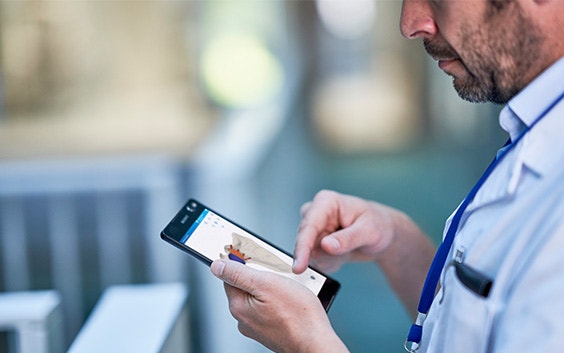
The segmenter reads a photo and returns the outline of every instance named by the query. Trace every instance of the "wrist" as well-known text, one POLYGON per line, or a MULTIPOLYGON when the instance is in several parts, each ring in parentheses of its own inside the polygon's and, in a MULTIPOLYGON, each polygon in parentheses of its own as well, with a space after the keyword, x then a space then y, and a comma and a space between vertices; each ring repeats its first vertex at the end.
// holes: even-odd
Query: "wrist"
POLYGON ((330 333, 326 332, 319 334, 315 334, 315 337, 309 341, 309 343, 298 352, 302 353, 349 353, 349 351, 342 341, 332 329, 330 333))
POLYGON ((413 244, 414 239, 426 237, 416 224, 411 219, 408 215, 398 210, 392 209, 389 215, 389 240, 387 246, 380 251, 375 257, 374 261, 381 267, 389 263, 394 264, 404 256, 406 256, 406 250, 410 248, 409 244, 413 244))
POLYGON ((411 315, 415 315, 417 311, 417 304, 427 271, 433 259, 436 249, 432 242, 412 220, 405 214, 397 211, 393 218, 394 223, 392 239, 386 250, 382 252, 375 262, 382 270, 395 293, 397 294, 407 310, 411 315))

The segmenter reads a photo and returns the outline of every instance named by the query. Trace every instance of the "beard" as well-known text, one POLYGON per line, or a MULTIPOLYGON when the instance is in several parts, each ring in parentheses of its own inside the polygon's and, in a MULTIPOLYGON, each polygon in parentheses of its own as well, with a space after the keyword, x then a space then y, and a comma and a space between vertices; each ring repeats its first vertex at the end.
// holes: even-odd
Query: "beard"
POLYGON ((488 14, 483 24, 467 24, 462 26, 458 34, 461 44, 460 49, 456 50, 448 43, 441 39, 424 39, 425 50, 432 56, 437 57, 458 58, 468 73, 464 77, 453 76, 453 85, 458 94, 462 99, 472 102, 492 102, 498 104, 505 104, 514 96, 527 85, 531 78, 531 69, 538 65, 542 43, 540 32, 531 20, 525 16, 517 3, 510 3, 503 10, 488 14), (523 33, 522 28, 527 28, 527 33, 523 33))

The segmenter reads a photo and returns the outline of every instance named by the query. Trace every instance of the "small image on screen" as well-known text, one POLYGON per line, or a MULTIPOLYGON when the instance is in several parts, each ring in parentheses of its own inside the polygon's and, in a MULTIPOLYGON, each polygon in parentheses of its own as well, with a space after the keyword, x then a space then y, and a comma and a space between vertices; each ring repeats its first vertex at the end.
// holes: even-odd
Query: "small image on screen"
POLYGON ((232 260, 257 269, 274 272, 295 280, 303 284, 317 295, 326 281, 326 277, 309 268, 304 273, 297 275, 292 272, 292 258, 249 233, 226 220, 206 208, 180 241, 211 260, 223 258, 232 260))

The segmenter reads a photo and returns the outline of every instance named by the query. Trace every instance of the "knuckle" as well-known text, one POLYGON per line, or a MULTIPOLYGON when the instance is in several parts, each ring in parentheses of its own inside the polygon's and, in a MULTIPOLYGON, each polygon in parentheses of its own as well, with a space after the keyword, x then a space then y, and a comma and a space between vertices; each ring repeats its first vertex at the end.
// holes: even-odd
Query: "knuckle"
POLYGON ((230 280, 234 283, 238 283, 241 279, 243 274, 242 275, 242 270, 238 262, 231 261, 227 261, 227 266, 225 267, 228 272, 228 276, 230 280))
POLYGON ((312 223, 305 220, 301 222, 299 228, 299 232, 302 233, 306 230, 310 229, 316 233, 317 231, 317 229, 313 223, 312 225, 312 223))
POLYGON ((315 202, 316 201, 324 202, 325 200, 332 199, 335 197, 336 197, 337 193, 336 192, 331 190, 323 189, 318 192, 314 198, 315 202))
POLYGON ((311 207, 312 202, 310 201, 303 204, 300 209, 300 213, 302 217, 305 216, 311 207))
POLYGON ((232 283, 235 285, 239 284, 241 282, 241 278, 242 276, 240 268, 236 267, 238 266, 233 266, 229 275, 231 283, 232 283))

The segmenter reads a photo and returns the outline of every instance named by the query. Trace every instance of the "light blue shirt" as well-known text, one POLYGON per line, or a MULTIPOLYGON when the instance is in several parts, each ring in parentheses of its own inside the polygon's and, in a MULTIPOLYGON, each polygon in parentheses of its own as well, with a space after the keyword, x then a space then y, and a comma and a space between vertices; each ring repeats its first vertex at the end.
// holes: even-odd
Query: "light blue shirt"
MULTIPOLYGON (((434 301, 424 324, 420 352, 470 353, 559 352, 564 343, 564 100, 560 100, 539 123, 535 125, 501 162, 489 177, 465 212, 441 279, 441 288, 434 301), (463 262, 494 280, 488 298, 477 295, 460 282, 451 263, 457 253, 462 253, 463 262)), ((564 93, 564 57, 540 75, 506 105, 500 114, 500 124, 514 140, 564 93)))

